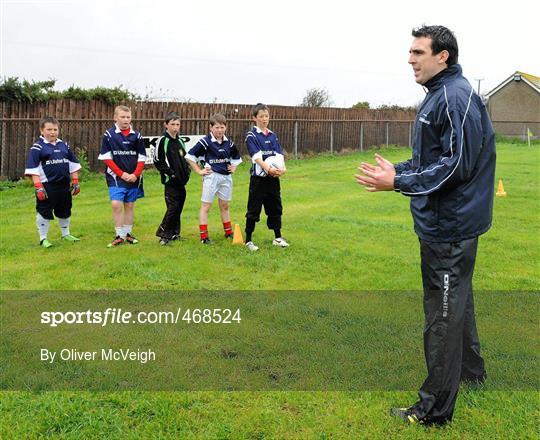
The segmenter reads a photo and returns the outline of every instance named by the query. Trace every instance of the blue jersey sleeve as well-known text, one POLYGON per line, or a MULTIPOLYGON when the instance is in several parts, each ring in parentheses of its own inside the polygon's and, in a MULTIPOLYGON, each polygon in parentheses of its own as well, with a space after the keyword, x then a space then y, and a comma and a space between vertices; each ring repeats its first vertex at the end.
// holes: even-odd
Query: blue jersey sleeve
POLYGON ((103 136, 102 141, 100 152, 99 157, 98 155, 98 160, 106 160, 113 159, 112 154, 112 150, 110 142, 111 138, 111 137, 108 131, 106 131, 103 136))
POLYGON ((231 150, 230 155, 231 153, 231 158, 237 160, 241 158, 240 155, 239 151, 235 144, 231 141, 231 145, 230 150, 231 150))
POLYGON ((41 160, 40 155, 41 151, 41 147, 35 143, 28 152, 25 174, 34 174, 38 175, 40 174, 38 170, 41 160))
POLYGON ((69 163, 69 173, 72 173, 77 171, 82 168, 77 158, 75 153, 67 143, 66 142, 67 151, 66 158, 68 159, 69 163))
POLYGON ((250 131, 247 135, 245 141, 248 152, 251 157, 253 161, 257 158, 262 158, 262 154, 261 149, 259 145, 259 143, 254 133, 250 131))
POLYGON ((140 132, 138 132, 137 135, 137 145, 136 145, 138 156, 138 162, 146 162, 147 157, 146 156, 146 148, 145 150, 144 140, 140 132))
POLYGON ((190 159, 193 160, 193 158, 200 159, 204 158, 205 155, 207 150, 201 139, 197 142, 195 146, 190 149, 188 153, 188 156, 190 156, 190 159))

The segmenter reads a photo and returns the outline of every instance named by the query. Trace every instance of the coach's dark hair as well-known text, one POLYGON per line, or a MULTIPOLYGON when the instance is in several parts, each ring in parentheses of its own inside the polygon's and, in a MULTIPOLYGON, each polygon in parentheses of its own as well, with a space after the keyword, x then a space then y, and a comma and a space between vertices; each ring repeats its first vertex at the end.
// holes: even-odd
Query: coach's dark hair
POLYGON ((167 113, 164 119, 165 124, 167 124, 171 122, 171 121, 180 120, 180 116, 175 112, 171 112, 167 113))
POLYGON ((42 118, 41 118, 39 122, 39 128, 42 129, 43 129, 46 123, 50 123, 59 126, 59 121, 55 118, 51 116, 46 116, 42 118))
POLYGON ((256 117, 258 115, 259 111, 265 110, 268 111, 268 106, 262 103, 257 103, 256 105, 252 107, 251 113, 253 117, 256 117))
POLYGON ((446 63, 448 67, 458 63, 458 45, 456 37, 452 31, 445 27, 436 25, 430 26, 423 25, 420 27, 412 30, 412 36, 416 38, 425 37, 431 39, 432 54, 438 54, 444 50, 448 50, 449 56, 446 63))
POLYGON ((225 116, 224 115, 220 113, 216 113, 209 118, 209 122, 211 126, 213 126, 217 124, 220 124, 227 125, 227 121, 225 116))

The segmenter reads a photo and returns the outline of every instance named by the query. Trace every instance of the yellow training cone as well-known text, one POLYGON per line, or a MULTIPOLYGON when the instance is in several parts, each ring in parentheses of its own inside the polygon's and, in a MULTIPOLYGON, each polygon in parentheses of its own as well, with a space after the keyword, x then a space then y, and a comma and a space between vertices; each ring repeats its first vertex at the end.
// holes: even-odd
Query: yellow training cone
POLYGON ((243 245, 245 243, 244 242, 241 230, 239 224, 235 224, 234 233, 232 244, 239 244, 243 245))
POLYGON ((503 183, 501 179, 499 179, 498 185, 498 189, 496 195, 497 196, 501 197, 505 197, 507 194, 504 190, 503 183))

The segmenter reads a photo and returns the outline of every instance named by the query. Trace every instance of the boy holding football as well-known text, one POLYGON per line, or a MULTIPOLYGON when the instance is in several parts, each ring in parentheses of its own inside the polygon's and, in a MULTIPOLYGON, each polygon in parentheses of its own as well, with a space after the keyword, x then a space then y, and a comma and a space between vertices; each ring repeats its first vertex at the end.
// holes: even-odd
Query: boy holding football
POLYGON ((107 165, 106 178, 112 210, 113 219, 115 226, 115 237, 107 247, 114 247, 125 243, 137 245, 138 241, 132 234, 134 214, 134 203, 139 198, 144 197, 142 185, 142 174, 146 158, 146 154, 143 140, 141 134, 133 129, 131 125, 131 109, 123 105, 115 107, 114 116, 115 125, 107 130, 103 136, 101 150, 98 159, 103 161, 107 165))
POLYGON ((268 107, 261 103, 257 103, 252 110, 252 117, 255 125, 248 133, 245 140, 248 152, 251 156, 252 162, 246 218, 246 247, 251 251, 256 251, 260 248, 253 243, 252 238, 256 223, 260 220, 260 215, 263 205, 267 216, 267 227, 274 231, 275 238, 272 242, 273 245, 284 248, 289 246, 288 242, 281 235, 281 227, 282 207, 279 177, 286 172, 283 151, 276 134, 268 129, 270 117, 268 107))
POLYGON ((233 234, 229 210, 229 203, 232 198, 232 175, 242 160, 237 148, 232 141, 225 136, 227 125, 226 117, 221 114, 215 114, 209 118, 210 128, 210 133, 199 141, 189 151, 185 158, 193 170, 203 177, 202 201, 199 216, 200 239, 202 244, 212 244, 208 231, 208 214, 214 199, 217 194, 221 218, 226 239, 233 239, 233 234), (200 167, 196 162, 204 162, 204 168, 200 167))
POLYGON ((76 196, 80 191, 78 179, 78 171, 82 168, 74 153, 67 143, 58 138, 59 130, 59 121, 52 117, 44 117, 39 124, 41 136, 32 146, 28 153, 25 175, 31 176, 35 189, 37 217, 36 222, 40 240, 40 247, 47 248, 52 246, 47 237, 50 225, 50 221, 54 219, 53 213, 57 217, 61 231, 62 239, 71 242, 76 242, 80 240, 70 234, 70 222, 72 203, 72 196, 76 196))

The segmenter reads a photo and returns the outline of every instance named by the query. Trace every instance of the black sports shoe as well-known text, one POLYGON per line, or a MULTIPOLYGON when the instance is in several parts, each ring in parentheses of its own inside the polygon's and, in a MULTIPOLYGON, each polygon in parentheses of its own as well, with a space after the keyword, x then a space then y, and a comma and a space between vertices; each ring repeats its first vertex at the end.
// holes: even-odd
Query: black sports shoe
POLYGON ((225 239, 230 239, 232 240, 234 236, 233 235, 231 232, 230 234, 226 234, 224 235, 225 239))
POLYGON ((128 233, 125 238, 125 242, 129 244, 136 244, 140 242, 132 235, 128 233))
POLYGON ((111 243, 108 244, 107 247, 110 248, 118 246, 124 243, 125 241, 124 239, 119 236, 116 236, 111 243))
POLYGON ((168 245, 168 244, 170 240, 165 238, 161 238, 161 241, 160 239, 159 244, 163 246, 168 245))
POLYGON ((210 240, 211 239, 207 237, 207 238, 202 239, 201 242, 203 244, 207 245, 211 245, 214 243, 210 240))
POLYGON ((390 408, 390 416, 400 418, 404 421, 409 424, 422 424, 424 423, 421 418, 420 420, 412 408, 390 408))

